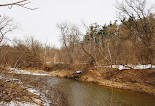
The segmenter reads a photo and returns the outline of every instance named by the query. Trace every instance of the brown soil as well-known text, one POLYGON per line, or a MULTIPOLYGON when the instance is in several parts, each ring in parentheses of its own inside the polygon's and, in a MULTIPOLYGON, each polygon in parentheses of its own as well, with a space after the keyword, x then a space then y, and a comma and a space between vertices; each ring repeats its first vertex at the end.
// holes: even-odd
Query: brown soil
POLYGON ((56 70, 48 73, 49 74, 50 74, 54 76, 61 77, 70 77, 76 73, 73 71, 64 70, 58 71, 60 70, 56 70))
MULTIPOLYGON (((50 74, 57 77, 63 77, 67 78, 74 79, 81 81, 93 83, 106 86, 118 88, 122 89, 126 89, 143 92, 150 94, 151 94, 155 95, 155 69, 140 70, 136 69, 122 70, 107 68, 105 68, 101 70, 90 69, 86 69, 88 70, 84 71, 80 74, 76 74, 76 72, 72 70, 55 70, 46 72, 42 70, 39 70, 35 71, 35 72, 46 73, 50 74)), ((34 72, 32 69, 31 71, 33 71, 34 72)))
POLYGON ((29 102, 38 104, 40 104, 36 102, 35 99, 39 99, 39 96, 36 95, 32 93, 21 87, 21 86, 11 82, 12 81, 5 81, 1 79, 0 80, 0 103, 1 101, 8 102, 14 101, 25 102, 29 102))
POLYGON ((79 74, 77 74, 73 71, 53 71, 48 74, 50 74, 54 75, 58 77, 64 77, 68 78, 77 79, 77 80, 86 82, 95 83, 101 85, 118 88, 125 89, 126 89, 143 92, 150 94, 151 94, 155 95, 155 70, 151 69, 153 70, 147 69, 149 70, 126 70, 110 69, 106 68, 106 69, 98 71, 99 70, 92 70, 84 71, 83 73, 79 74))
POLYGON ((108 86, 117 88, 126 89, 137 91, 143 92, 155 95, 155 70, 121 70, 121 71, 117 69, 106 69, 101 71, 93 70, 88 72, 84 74, 79 77, 79 80, 94 83, 96 83, 100 85, 108 86))
POLYGON ((115 74, 109 79, 116 82, 120 82, 124 83, 128 82, 133 83, 138 83, 142 85, 155 87, 155 70, 124 70, 120 71, 116 74, 115 74))

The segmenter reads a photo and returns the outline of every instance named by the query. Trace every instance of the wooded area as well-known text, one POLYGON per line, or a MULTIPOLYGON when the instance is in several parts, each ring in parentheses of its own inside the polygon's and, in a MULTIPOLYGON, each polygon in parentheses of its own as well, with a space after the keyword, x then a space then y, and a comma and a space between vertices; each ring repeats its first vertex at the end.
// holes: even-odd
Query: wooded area
MULTIPOLYGON (((22 40, 15 38, 12 41, 7 35, 11 36, 11 32, 17 29, 17 25, 14 25, 13 21, 10 17, 4 16, 0 16, 0 86, 1 90, 0 97, 0 106, 2 102, 11 102, 12 100, 19 101, 16 97, 19 97, 21 101, 25 101, 35 103, 41 105, 47 101, 45 99, 46 97, 50 99, 50 104, 58 106, 69 106, 69 103, 66 98, 66 92, 62 92, 54 88, 52 84, 47 81, 47 77, 52 82, 50 77, 54 78, 54 76, 67 78, 87 82, 94 83, 100 85, 122 89, 131 89, 129 90, 144 92, 150 94, 155 94, 155 72, 153 67, 155 67, 155 12, 153 8, 148 6, 146 0, 123 0, 123 2, 116 2, 115 6, 118 13, 118 17, 115 21, 111 21, 107 24, 100 25, 96 23, 92 23, 91 25, 87 25, 83 22, 81 26, 72 23, 64 22, 59 23, 56 25, 59 32, 61 47, 59 48, 52 46, 46 42, 47 43, 42 43, 34 37, 29 37, 22 40), (31 93, 27 90, 30 85, 28 84, 32 84, 39 92, 45 93, 43 97, 41 93, 38 95, 31 93), (44 77, 33 77, 33 71, 39 71, 34 75, 38 75, 39 72, 43 72, 42 75, 47 75, 44 77), (19 79, 13 79, 15 74, 19 74, 19 79), (20 79, 20 75, 27 73, 32 75, 23 76, 20 79), (21 82, 25 82, 28 87, 24 87, 21 82), (12 80, 6 78, 11 74, 12 80), (20 83, 16 83, 21 79, 22 79, 20 83), (35 99, 40 99, 40 103, 35 99), (147 67, 140 68, 145 65, 147 67), (29 71, 27 71, 19 69, 25 69, 29 71), (123 67, 121 70, 119 66, 123 67)), ((39 8, 32 8, 28 6, 31 0, 17 0, 17 2, 13 2, 4 4, 0 4, 0 7, 12 9, 15 6, 21 7, 30 10, 35 10, 39 8)), ((113 95, 113 88, 112 90, 112 97, 113 95)), ((113 103, 111 98, 111 103, 113 103)))
POLYGON ((30 38, 23 40, 13 40, 11 46, 7 44, 8 40, 5 35, 9 32, 16 29, 12 24, 12 20, 7 17, 1 17, 0 24, 0 30, 1 34, 0 39, 0 52, 1 58, 0 63, 5 65, 22 67, 30 67, 41 68, 47 62, 53 63, 74 64, 89 64, 93 67, 97 65, 97 66, 110 65, 116 65, 120 64, 124 65, 131 64, 155 64, 155 21, 155 15, 153 11, 147 7, 145 0, 126 0, 121 3, 116 2, 116 8, 119 14, 119 19, 104 25, 99 25, 96 23, 90 24, 92 25, 87 26, 83 24, 83 27, 87 30, 84 35, 78 26, 73 24, 67 23, 61 23, 57 25, 60 32, 62 47, 58 49, 58 48, 51 47, 46 44, 42 44, 34 38, 30 38))

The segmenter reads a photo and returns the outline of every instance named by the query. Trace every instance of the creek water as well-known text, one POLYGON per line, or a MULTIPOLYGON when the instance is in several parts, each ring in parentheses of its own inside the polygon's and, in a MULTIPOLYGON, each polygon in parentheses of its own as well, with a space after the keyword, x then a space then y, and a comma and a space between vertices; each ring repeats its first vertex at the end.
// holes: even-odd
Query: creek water
MULTIPOLYGON (((14 75, 14 78, 20 79, 25 85, 28 80, 32 80, 35 82, 27 83, 29 86, 38 87, 40 88, 44 86, 45 85, 44 89, 47 89, 51 87, 59 90, 64 93, 67 99, 65 99, 69 102, 70 106, 155 106, 155 96, 150 95, 143 93, 126 90, 124 90, 112 88, 101 86, 94 84, 76 81, 68 79, 63 78, 59 78, 47 76, 42 76, 24 75, 14 75), (42 81, 43 83, 39 82, 42 81)), ((53 92, 49 90, 48 92, 53 92)))

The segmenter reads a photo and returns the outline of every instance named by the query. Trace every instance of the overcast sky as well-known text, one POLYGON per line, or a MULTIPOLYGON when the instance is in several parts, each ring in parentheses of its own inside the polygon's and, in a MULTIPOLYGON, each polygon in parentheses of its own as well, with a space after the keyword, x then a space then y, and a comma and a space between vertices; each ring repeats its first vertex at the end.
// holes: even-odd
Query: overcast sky
MULTIPOLYGON (((31 7, 38 7, 39 9, 33 11, 14 6, 11 10, 6 7, 0 7, 0 14, 8 16, 13 19, 15 24, 16 23, 19 27, 19 29, 8 35, 6 35, 10 38, 14 37, 22 39, 25 37, 30 36, 35 36, 33 37, 43 42, 48 41, 49 43, 58 47, 60 46, 59 35, 59 33, 56 24, 59 23, 64 22, 68 22, 80 25, 82 20, 83 21, 88 25, 96 22, 103 25, 106 23, 108 23, 117 19, 116 12, 116 10, 114 6, 115 2, 115 0, 29 0, 33 2, 29 5, 26 6, 31 7)), ((17 0, 0 0, 0 4, 1 4, 7 1, 19 1, 17 0)), ((155 3, 155 0, 148 0, 148 1, 151 5, 155 3)), ((122 0, 117 0, 120 1, 122 0)))

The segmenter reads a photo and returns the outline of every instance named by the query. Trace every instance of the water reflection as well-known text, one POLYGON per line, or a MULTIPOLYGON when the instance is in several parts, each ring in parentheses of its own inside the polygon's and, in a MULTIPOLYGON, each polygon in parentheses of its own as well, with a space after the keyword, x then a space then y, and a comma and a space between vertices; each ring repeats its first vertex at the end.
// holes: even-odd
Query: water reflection
MULTIPOLYGON (((51 91, 47 91, 50 92, 47 94, 53 94, 52 91, 53 87, 56 89, 60 90, 61 92, 65 93, 66 96, 68 101, 71 106, 155 106, 155 96, 145 94, 131 91, 117 89, 100 86, 93 84, 75 81, 63 78, 59 78, 46 76, 40 76, 22 75, 15 75, 15 78, 20 79, 31 80, 35 79, 34 81, 39 83, 35 83, 37 87, 47 85, 43 88, 45 89, 52 88, 51 91), (43 83, 41 86, 40 83, 40 79, 43 83)), ((29 83, 29 84, 34 85, 34 82, 33 83, 29 83)), ((22 80, 23 82, 25 81, 23 80, 22 80)), ((58 95, 57 97, 59 97, 58 95)))
POLYGON ((57 83, 58 81, 57 86, 61 91, 65 92, 65 94, 69 95, 69 101, 71 105, 72 106, 155 106, 155 96, 153 96, 137 92, 130 91, 117 89, 104 87, 102 86, 97 86, 99 85, 85 83, 71 80, 61 78, 59 79, 58 77, 57 83))

